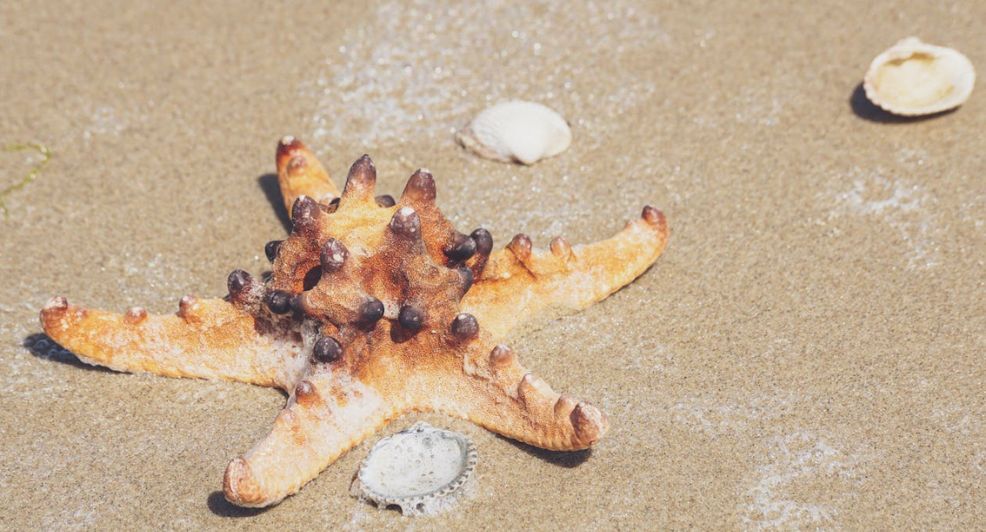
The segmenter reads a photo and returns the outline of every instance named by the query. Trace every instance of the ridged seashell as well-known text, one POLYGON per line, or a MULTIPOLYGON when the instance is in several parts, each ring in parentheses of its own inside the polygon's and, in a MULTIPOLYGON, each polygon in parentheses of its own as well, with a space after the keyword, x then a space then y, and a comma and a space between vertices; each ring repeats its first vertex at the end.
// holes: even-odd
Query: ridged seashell
POLYGON ((474 471, 477 455, 474 445, 462 434, 435 428, 424 422, 420 422, 405 430, 380 440, 373 447, 361 465, 352 486, 352 491, 355 496, 372 501, 381 509, 394 505, 399 506, 403 515, 435 514, 448 507, 458 496, 474 471))
POLYGON ((569 147, 572 137, 570 127, 563 117, 546 106, 537 103, 524 101, 511 101, 495 105, 485 110, 475 117, 471 123, 457 133, 456 138, 466 148, 485 158, 507 162, 518 162, 530 165, 541 159, 559 154, 569 147))
POLYGON ((975 69, 966 56, 954 49, 924 43, 914 36, 900 41, 882 53, 873 60, 864 78, 864 88, 867 98, 876 105, 891 113, 904 116, 917 116, 937 113, 958 107, 966 101, 972 92, 975 80, 975 69))

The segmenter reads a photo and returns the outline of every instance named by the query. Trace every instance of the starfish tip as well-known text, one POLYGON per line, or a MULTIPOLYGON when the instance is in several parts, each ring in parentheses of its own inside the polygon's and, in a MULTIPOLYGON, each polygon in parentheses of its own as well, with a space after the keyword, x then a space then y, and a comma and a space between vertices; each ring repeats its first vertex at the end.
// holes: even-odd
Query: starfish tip
POLYGON ((43 315, 46 311, 55 311, 64 310, 68 308, 68 303, 67 299, 63 296, 55 296, 50 299, 44 306, 42 311, 43 315))
POLYGON ((68 308, 68 302, 66 298, 62 296, 57 296, 52 298, 45 304, 40 313, 39 318, 43 329, 51 336, 57 330, 57 325, 62 322, 64 316, 68 308))
POLYGON ((666 217, 662 211, 654 207, 648 205, 643 208, 641 216, 647 223, 662 230, 666 230, 667 224, 666 217))
POLYGON ((230 502, 239 506, 248 507, 261 507, 269 504, 250 468, 249 464, 242 458, 236 458, 229 463, 224 474, 223 487, 225 498, 230 502))
POLYGON ((605 415, 597 408, 584 402, 579 402, 570 415, 570 420, 577 436, 582 444, 582 448, 587 448, 591 446, 603 436, 608 430, 608 420, 605 415))
POLYGON ((291 135, 285 135, 279 140, 277 149, 278 153, 278 156, 282 156, 299 149, 304 148, 304 144, 297 138, 291 135))

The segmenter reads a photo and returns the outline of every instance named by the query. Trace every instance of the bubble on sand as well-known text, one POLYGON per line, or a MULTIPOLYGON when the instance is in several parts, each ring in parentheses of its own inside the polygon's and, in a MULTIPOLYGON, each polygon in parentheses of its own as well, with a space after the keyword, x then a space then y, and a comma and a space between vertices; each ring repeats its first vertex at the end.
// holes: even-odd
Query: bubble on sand
POLYGON ((884 223, 896 231, 907 247, 908 269, 927 269, 936 266, 940 260, 937 239, 937 220, 931 208, 936 200, 921 185, 910 183, 904 180, 887 176, 881 171, 865 172, 855 167, 851 173, 852 188, 836 193, 837 207, 830 212, 830 217, 849 215, 872 218, 884 223))
MULTIPOLYGON (((816 435, 804 430, 771 439, 762 464, 756 468, 756 478, 745 494, 751 501, 741 506, 744 528, 760 530, 768 529, 813 528, 833 523, 838 509, 827 501, 815 501, 793 494, 795 485, 823 478, 841 482, 850 481, 854 486, 857 475, 856 467, 861 460, 855 455, 847 455, 816 435)), ((834 493, 839 500, 853 497, 851 492, 844 496, 834 493)))

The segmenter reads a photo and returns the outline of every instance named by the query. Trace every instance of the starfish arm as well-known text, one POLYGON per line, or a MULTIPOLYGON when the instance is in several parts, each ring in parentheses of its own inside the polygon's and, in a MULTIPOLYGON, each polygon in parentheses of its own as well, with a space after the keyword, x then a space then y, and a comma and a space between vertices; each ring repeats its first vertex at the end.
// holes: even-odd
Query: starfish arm
POLYGON ((239 506, 260 507, 272 505, 295 493, 344 453, 362 441, 399 412, 387 402, 373 389, 356 380, 335 377, 330 373, 311 375, 299 383, 285 407, 276 418, 271 432, 244 455, 231 461, 225 472, 223 485, 226 499, 239 506))
POLYGON ((290 213, 296 199, 300 196, 304 195, 326 204, 341 194, 322 165, 311 151, 298 139, 289 136, 281 139, 277 149, 276 162, 279 186, 286 210, 290 213))
POLYGON ((606 415, 592 405, 577 400, 568 395, 555 392, 547 383, 524 368, 511 349, 504 345, 499 345, 488 352, 471 352, 465 356, 463 370, 458 373, 448 371, 442 376, 424 380, 418 384, 417 395, 412 402, 440 412, 465 418, 476 424, 502 435, 544 449, 566 451, 588 449, 609 430, 606 415))
POLYGON ((255 318, 223 299, 198 300, 186 295, 176 315, 148 315, 143 309, 136 307, 121 315, 114 313, 71 306, 61 297, 53 298, 41 312, 41 323, 46 333, 55 341, 78 356, 83 362, 126 372, 144 372, 171 377, 189 377, 238 381, 261 385, 283 387, 283 383, 291 382, 290 368, 295 349, 286 343, 261 336, 255 331, 255 318))
POLYGON ((518 234, 505 249, 491 255, 481 276, 462 302, 463 310, 471 313, 497 338, 502 338, 517 324, 532 321, 544 321, 566 313, 581 310, 603 299, 635 279, 654 263, 666 246, 669 232, 665 217, 660 211, 649 206, 644 208, 641 218, 627 224, 624 229, 611 238, 591 244, 572 247, 560 237, 551 242, 550 251, 532 249, 529 238, 518 234))

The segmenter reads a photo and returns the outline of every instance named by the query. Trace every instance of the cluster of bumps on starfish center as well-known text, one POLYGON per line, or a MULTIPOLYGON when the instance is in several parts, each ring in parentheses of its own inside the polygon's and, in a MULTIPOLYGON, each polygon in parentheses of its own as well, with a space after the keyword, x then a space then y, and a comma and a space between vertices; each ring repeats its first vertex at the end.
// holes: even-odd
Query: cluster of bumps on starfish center
MULTIPOLYGON (((494 245, 489 231, 480 228, 465 236, 452 228, 435 206, 436 188, 432 175, 427 170, 418 170, 411 177, 401 197, 401 207, 390 195, 373 196, 376 173, 371 159, 365 154, 352 165, 342 196, 323 204, 306 195, 298 196, 291 209, 292 234, 288 239, 271 241, 264 248, 274 267, 268 287, 264 288, 263 302, 271 313, 318 319, 323 325, 320 337, 312 345, 314 361, 322 363, 335 362, 359 343, 358 338, 371 334, 380 320, 385 318, 390 321, 390 339, 395 342, 407 341, 420 332, 445 326, 457 341, 466 341, 478 335, 480 326, 473 314, 457 313, 459 303, 485 265, 494 245), (360 253, 353 258, 349 249, 340 239, 332 236, 335 228, 330 215, 353 208, 363 210, 371 199, 380 209, 395 209, 376 249, 368 248, 366 240, 356 243, 360 253)), ((246 304, 257 295, 252 277, 241 269, 229 274, 230 300, 246 304)))

